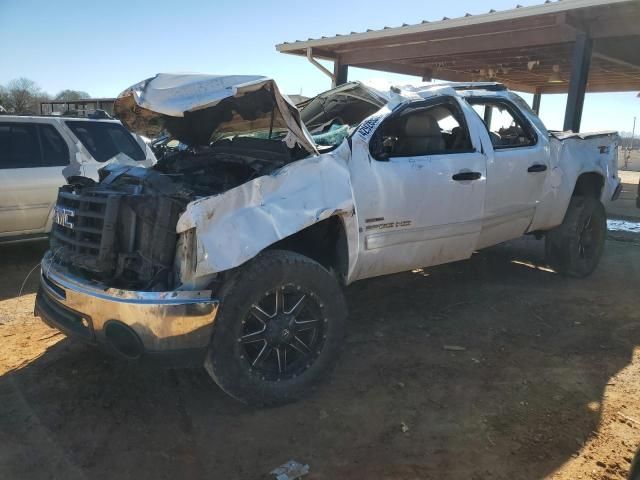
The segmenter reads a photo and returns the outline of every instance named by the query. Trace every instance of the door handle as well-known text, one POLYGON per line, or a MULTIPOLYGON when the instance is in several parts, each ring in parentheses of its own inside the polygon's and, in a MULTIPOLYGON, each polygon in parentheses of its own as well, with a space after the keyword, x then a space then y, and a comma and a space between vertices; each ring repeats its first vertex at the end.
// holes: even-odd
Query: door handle
POLYGON ((452 178, 455 181, 468 181, 477 180, 481 178, 482 174, 480 172, 462 171, 464 172, 459 172, 453 175, 452 178))
POLYGON ((531 166, 530 166, 527 171, 531 173, 539 172, 543 172, 547 170, 547 166, 543 164, 535 164, 531 166))

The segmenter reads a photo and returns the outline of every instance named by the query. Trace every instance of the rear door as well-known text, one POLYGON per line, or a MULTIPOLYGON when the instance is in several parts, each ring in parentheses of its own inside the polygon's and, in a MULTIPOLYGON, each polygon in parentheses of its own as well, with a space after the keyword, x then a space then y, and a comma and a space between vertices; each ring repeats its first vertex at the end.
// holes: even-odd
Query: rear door
POLYGON ((515 105, 505 98, 472 97, 467 100, 483 120, 486 127, 487 159, 487 180, 485 210, 479 241, 478 248, 492 245, 521 236, 526 232, 533 219, 536 207, 541 198, 544 183, 549 170, 548 140, 540 135, 515 105))
POLYGON ((58 188, 66 182, 61 170, 69 164, 69 148, 54 126, 46 124, 23 122, 0 122, 0 237, 40 233, 45 233, 50 213, 56 201, 58 188))

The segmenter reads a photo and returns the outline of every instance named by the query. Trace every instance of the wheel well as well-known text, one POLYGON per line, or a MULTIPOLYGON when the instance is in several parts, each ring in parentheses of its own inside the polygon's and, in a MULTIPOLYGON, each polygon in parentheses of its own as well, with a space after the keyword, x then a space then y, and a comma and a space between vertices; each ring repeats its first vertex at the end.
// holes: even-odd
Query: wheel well
POLYGON ((335 272, 342 281, 346 278, 348 267, 348 248, 345 228, 342 219, 336 215, 308 227, 271 245, 268 249, 281 249, 294 251, 315 260, 329 270, 335 272))
POLYGON ((604 178, 598 173, 591 172, 587 173, 583 173, 578 177, 572 196, 586 196, 600 199, 604 183, 604 178))

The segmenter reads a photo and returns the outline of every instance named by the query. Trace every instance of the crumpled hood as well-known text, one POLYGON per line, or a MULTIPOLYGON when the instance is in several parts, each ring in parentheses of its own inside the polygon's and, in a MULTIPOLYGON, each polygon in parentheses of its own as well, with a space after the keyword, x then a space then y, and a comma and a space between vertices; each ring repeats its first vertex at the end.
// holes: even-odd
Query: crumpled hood
POLYGON ((298 145, 312 154, 317 153, 315 144, 300 118, 299 111, 287 97, 281 94, 274 80, 263 76, 191 74, 160 74, 134 85, 121 93, 115 102, 114 113, 131 131, 155 138, 164 128, 174 137, 188 145, 208 145, 213 134, 243 133, 263 130, 267 132, 286 129, 287 133, 283 139, 290 148, 298 145))

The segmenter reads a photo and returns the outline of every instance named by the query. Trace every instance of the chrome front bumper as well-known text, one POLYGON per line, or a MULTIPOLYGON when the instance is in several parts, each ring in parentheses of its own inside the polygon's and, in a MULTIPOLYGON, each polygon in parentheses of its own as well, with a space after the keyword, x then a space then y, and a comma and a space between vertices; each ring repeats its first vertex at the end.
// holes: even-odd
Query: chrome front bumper
POLYGON ((70 335, 95 344, 112 347, 116 338, 124 332, 134 332, 140 344, 140 354, 174 352, 196 349, 205 349, 210 341, 219 301, 211 298, 211 291, 190 291, 144 292, 115 289, 73 276, 64 268, 51 262, 51 253, 47 252, 42 262, 40 289, 36 301, 35 314, 39 316, 48 324, 70 335))

